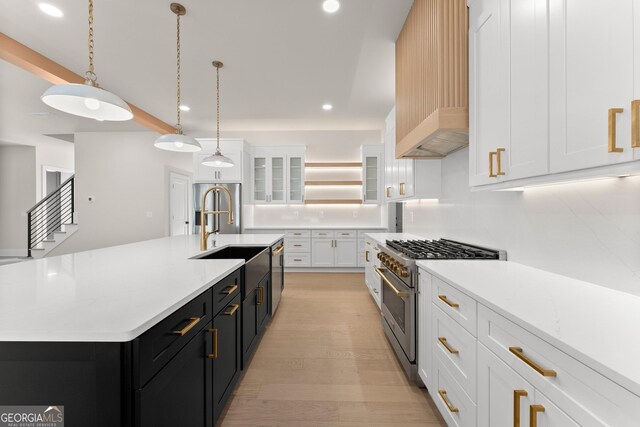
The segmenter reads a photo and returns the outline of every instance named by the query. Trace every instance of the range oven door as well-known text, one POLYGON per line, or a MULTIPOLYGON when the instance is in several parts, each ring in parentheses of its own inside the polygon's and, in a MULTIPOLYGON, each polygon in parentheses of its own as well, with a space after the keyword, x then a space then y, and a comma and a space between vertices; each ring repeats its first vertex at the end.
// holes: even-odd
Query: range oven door
POLYGON ((396 339, 399 343, 409 361, 413 363, 415 360, 415 317, 416 311, 415 294, 414 289, 408 286, 392 272, 383 268, 376 268, 376 271, 380 277, 382 282, 382 312, 383 316, 389 325, 396 339))

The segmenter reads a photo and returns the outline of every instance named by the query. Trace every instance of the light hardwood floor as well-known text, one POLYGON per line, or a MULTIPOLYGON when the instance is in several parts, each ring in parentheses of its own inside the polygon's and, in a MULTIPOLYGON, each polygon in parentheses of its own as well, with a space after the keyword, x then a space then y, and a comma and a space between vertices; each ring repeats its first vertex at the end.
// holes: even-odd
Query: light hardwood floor
POLYGON ((245 426, 347 427, 382 426, 407 427, 433 427, 446 426, 426 391, 408 382, 385 337, 380 322, 380 314, 365 285, 363 274, 321 273, 287 273, 285 279, 285 290, 278 310, 266 332, 235 392, 220 425, 224 427, 245 426))

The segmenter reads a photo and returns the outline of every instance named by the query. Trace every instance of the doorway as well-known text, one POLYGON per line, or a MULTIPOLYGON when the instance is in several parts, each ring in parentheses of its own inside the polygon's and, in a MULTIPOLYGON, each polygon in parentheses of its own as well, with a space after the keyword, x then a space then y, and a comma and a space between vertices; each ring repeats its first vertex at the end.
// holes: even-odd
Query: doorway
POLYGON ((189 177, 175 172, 169 172, 169 209, 170 231, 170 236, 184 235, 189 234, 189 177))
MULTIPOLYGON (((45 234, 48 236, 55 231, 60 231, 63 224, 62 222, 64 210, 63 201, 60 194, 56 194, 48 199, 42 209, 43 217, 41 227, 46 230, 45 234), (53 218, 50 226, 48 219, 53 218), (61 221, 55 221, 57 217, 61 221)), ((41 200, 48 196, 60 187, 67 180, 74 175, 74 171, 51 166, 43 165, 41 173, 41 200)), ((71 222, 74 222, 72 217, 71 222)))

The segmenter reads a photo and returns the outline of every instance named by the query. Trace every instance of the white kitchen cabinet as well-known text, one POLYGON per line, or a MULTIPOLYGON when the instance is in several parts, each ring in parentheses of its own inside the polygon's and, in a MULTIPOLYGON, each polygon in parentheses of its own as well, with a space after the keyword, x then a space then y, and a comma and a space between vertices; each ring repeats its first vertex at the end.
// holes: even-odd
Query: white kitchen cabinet
POLYGON ((287 169, 288 180, 287 203, 290 204, 300 204, 304 202, 304 188, 305 190, 304 181, 304 155, 288 155, 287 158, 288 171, 287 169))
POLYGON ((312 267, 358 267, 358 243, 357 232, 353 230, 312 230, 311 236, 312 256, 312 267))
POLYGON ((380 145, 364 145, 361 147, 362 157, 362 163, 363 193, 362 198, 364 204, 380 204, 384 199, 382 192, 383 170, 384 146, 380 145))
POLYGON ((379 309, 381 308, 381 280, 375 269, 380 268, 381 264, 377 257, 379 250, 376 243, 370 239, 366 239, 365 246, 365 283, 367 286, 371 295, 376 303, 379 309))
POLYGON ((417 366, 418 374, 424 385, 430 390, 432 387, 432 374, 433 342, 431 336, 432 315, 431 288, 432 276, 420 269, 419 276, 417 302, 418 317, 417 321, 417 366))
POLYGON ((334 239, 319 239, 315 238, 317 239, 312 239, 312 267, 333 267, 335 258, 334 251, 334 239))
POLYGON ((441 191, 441 160, 396 159, 395 152, 396 141, 395 118, 395 107, 386 119, 384 159, 385 165, 385 181, 384 185, 385 201, 390 202, 418 199, 436 199, 440 197, 441 191))
POLYGON ((335 267, 357 267, 358 262, 357 241, 356 239, 346 239, 338 238, 334 240, 334 251, 335 261, 334 263, 335 267))
POLYGON ((264 147, 253 147, 253 164, 252 171, 253 193, 253 203, 258 204, 290 204, 302 203, 304 199, 304 146, 278 147, 274 146, 264 147))
POLYGON ((216 140, 208 138, 198 139, 203 149, 203 150, 193 154, 193 159, 194 181, 197 183, 243 183, 243 154, 245 147, 244 140, 238 139, 220 139, 220 145, 221 151, 225 156, 230 158, 234 163, 234 167, 224 168, 215 168, 203 165, 201 160, 215 153, 216 147, 216 140))
POLYGON ((640 28, 637 12, 640 2, 636 0, 619 0, 612 2, 569 0, 559 0, 550 3, 550 85, 551 125, 550 129, 551 147, 551 172, 568 171, 629 161, 635 157, 630 144, 630 108, 634 93, 634 79, 637 79, 638 69, 634 69, 634 61, 640 54, 640 45, 634 37, 640 28), (609 111, 612 107, 624 109, 621 114, 617 114, 617 146, 625 151, 610 153, 608 147, 609 111))

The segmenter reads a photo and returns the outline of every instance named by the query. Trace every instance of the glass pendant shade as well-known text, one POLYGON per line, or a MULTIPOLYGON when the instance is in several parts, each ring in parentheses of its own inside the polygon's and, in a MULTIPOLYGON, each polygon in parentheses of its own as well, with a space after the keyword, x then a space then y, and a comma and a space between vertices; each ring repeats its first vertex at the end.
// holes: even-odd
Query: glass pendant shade
POLYGON ((201 150, 201 146, 199 142, 192 137, 185 135, 175 133, 177 134, 168 134, 162 135, 156 139, 154 146, 160 149, 177 152, 196 152, 201 150))
POLYGON ((202 164, 206 166, 218 168, 226 168, 234 166, 234 162, 229 158, 223 155, 218 148, 214 154, 207 157, 202 160, 202 164))
POLYGON ((133 118, 133 114, 128 104, 123 100, 112 93, 98 87, 93 86, 89 84, 59 84, 51 87, 45 91, 41 98, 44 103, 51 107, 64 112, 78 116, 99 120, 114 121, 125 121, 133 118))

